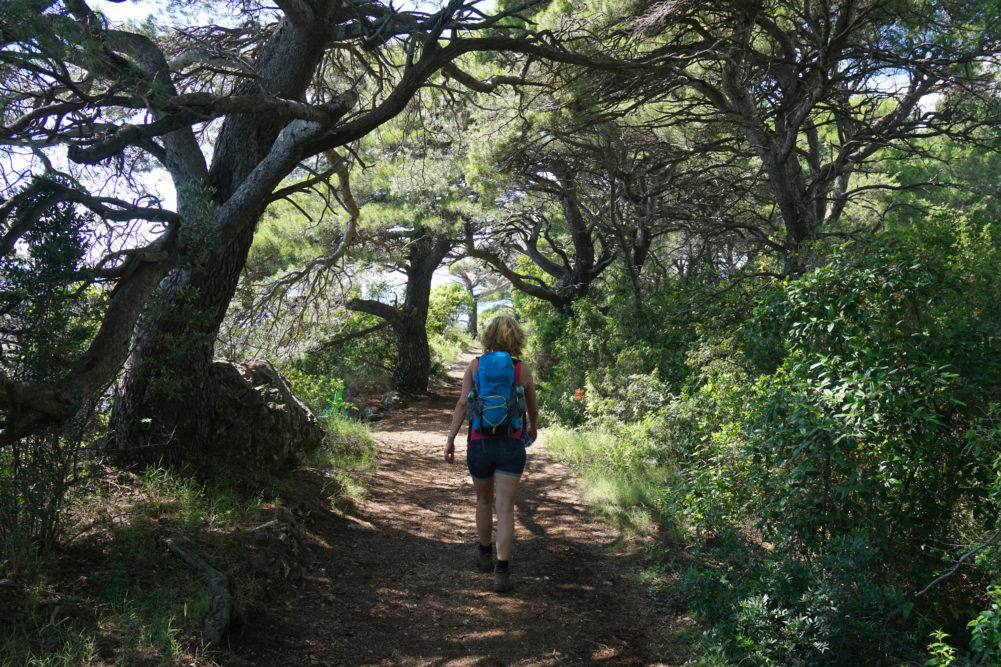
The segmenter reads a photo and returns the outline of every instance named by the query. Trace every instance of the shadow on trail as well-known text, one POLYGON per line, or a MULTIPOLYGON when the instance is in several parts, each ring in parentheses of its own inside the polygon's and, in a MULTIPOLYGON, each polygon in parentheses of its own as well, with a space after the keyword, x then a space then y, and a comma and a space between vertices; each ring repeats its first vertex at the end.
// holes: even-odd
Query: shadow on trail
MULTIPOLYGON (((608 571, 607 564, 594 542, 552 537, 543 528, 527 537, 519 535, 513 566, 516 588, 512 596, 491 593, 492 574, 475 571, 469 518, 445 515, 440 519, 451 539, 429 539, 375 520, 369 528, 353 528, 354 523, 321 531, 324 539, 313 546, 318 563, 302 587, 298 599, 281 613, 247 620, 238 639, 242 653, 254 664, 296 665, 305 664, 496 665, 507 664, 649 664, 649 638, 637 627, 641 622, 630 609, 623 610, 622 585, 633 586, 608 571)), ((472 497, 466 488, 441 493, 442 504, 461 503, 472 513, 472 497)), ((551 515, 578 511, 572 503, 558 503, 544 511, 551 515)), ((519 507, 519 522, 525 514, 519 507)))
POLYGON ((245 617, 232 636, 235 653, 249 664, 284 665, 469 665, 652 664, 657 640, 656 622, 645 618, 648 604, 642 589, 624 576, 625 564, 606 549, 616 541, 613 531, 591 520, 563 470, 533 446, 516 505, 516 543, 512 563, 514 594, 500 596, 492 592, 492 575, 474 569, 474 493, 464 465, 465 447, 459 442, 455 466, 441 461, 441 450, 455 398, 446 394, 413 406, 393 416, 377 436, 381 447, 379 471, 371 478, 369 498, 355 517, 312 525, 316 562, 293 601, 245 617))

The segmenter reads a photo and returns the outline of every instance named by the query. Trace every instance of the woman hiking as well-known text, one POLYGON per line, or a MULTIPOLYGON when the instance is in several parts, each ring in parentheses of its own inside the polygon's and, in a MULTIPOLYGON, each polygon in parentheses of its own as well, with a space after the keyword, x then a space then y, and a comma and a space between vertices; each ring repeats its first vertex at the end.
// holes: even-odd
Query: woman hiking
POLYGON ((467 449, 467 464, 476 492, 476 523, 478 536, 477 565, 483 571, 494 570, 494 591, 506 592, 512 589, 509 565, 514 537, 514 499, 526 461, 526 445, 536 438, 538 412, 535 387, 530 369, 518 359, 525 344, 525 334, 516 321, 509 316, 498 316, 490 323, 480 341, 486 354, 471 361, 465 372, 462 387, 444 449, 445 462, 454 463, 456 436, 466 415, 469 396, 474 389, 478 413, 471 420, 467 449), (508 401, 512 392, 517 393, 517 383, 523 387, 525 414, 517 416, 509 412, 508 401), (496 544, 497 561, 494 565, 491 550, 494 507, 497 515, 496 544), (504 404, 504 409, 492 407, 491 401, 504 404), (505 386, 513 373, 510 387, 505 386))

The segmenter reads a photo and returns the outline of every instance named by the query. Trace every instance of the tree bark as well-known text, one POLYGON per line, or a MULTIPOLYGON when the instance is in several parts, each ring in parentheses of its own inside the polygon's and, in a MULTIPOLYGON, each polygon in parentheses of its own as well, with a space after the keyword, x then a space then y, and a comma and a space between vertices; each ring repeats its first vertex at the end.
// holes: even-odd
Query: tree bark
MULTIPOLYGON (((137 331, 127 367, 116 390, 110 446, 129 462, 145 463, 188 459, 206 450, 215 413, 214 388, 209 381, 215 338, 235 290, 253 240, 256 223, 268 202, 262 192, 270 192, 281 180, 280 169, 272 175, 255 171, 266 159, 278 161, 283 155, 275 155, 280 133, 291 135, 289 119, 275 114, 237 114, 227 117, 220 132, 205 189, 192 185, 178 193, 184 210, 205 211, 205 219, 186 220, 187 236, 184 242, 182 263, 161 285, 159 293, 137 331), (256 188, 254 177, 264 181, 256 188)), ((265 92, 287 99, 302 99, 325 47, 324 39, 285 20, 256 63, 259 78, 244 84, 241 93, 259 95, 265 92)), ((293 147, 285 161, 295 159, 293 147)))
POLYGON ((470 291, 471 303, 467 325, 467 333, 474 338, 478 338, 478 311, 479 301, 470 291))
POLYGON ((431 368, 431 358, 426 326, 430 300, 432 276, 456 242, 451 236, 427 234, 417 231, 408 246, 405 270, 407 277, 403 307, 396 307, 376 301, 364 299, 353 299, 346 304, 349 309, 374 315, 389 322, 396 336, 398 353, 393 378, 394 384, 399 390, 410 393, 419 393, 427 390, 431 368))
MULTIPOLYGON (((417 325, 418 317, 411 319, 412 325, 393 328, 397 335, 398 355, 394 376, 394 384, 399 390, 410 393, 426 392, 430 378, 431 358, 429 345, 425 327, 417 325)), ((422 323, 426 324, 426 313, 422 323)))

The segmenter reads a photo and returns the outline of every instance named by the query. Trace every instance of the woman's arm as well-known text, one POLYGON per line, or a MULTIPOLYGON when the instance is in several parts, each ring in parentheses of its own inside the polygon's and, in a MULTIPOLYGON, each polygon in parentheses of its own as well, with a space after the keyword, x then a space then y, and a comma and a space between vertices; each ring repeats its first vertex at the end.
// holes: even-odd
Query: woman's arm
POLYGON ((444 457, 446 462, 450 463, 454 463, 454 440, 460 428, 465 417, 466 407, 469 393, 473 387, 473 378, 479 361, 475 359, 468 365, 463 378, 463 382, 459 398, 454 411, 452 421, 446 443, 444 449, 444 457))
POLYGON ((521 372, 521 382, 525 390, 526 408, 529 423, 527 433, 530 440, 534 441, 537 436, 538 424, 538 410, 536 390, 534 384, 534 380, 529 368, 523 362, 521 372))

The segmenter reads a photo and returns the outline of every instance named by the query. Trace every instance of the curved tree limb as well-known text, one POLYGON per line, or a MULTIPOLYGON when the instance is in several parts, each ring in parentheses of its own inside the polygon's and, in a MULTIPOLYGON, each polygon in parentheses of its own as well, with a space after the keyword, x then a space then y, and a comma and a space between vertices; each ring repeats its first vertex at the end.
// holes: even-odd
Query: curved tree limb
POLYGON ((172 538, 160 535, 155 538, 188 565, 193 568, 212 595, 212 601, 203 623, 203 633, 206 643, 217 646, 228 630, 232 616, 233 599, 229 587, 229 580, 226 574, 216 569, 197 553, 180 545, 172 538))
POLYGON ((941 582, 955 574, 967 560, 984 549, 1001 542, 1001 526, 999 526, 990 536, 979 544, 962 555, 950 569, 937 577, 920 591, 915 594, 914 598, 919 598, 941 582))
POLYGON ((390 322, 385 320, 380 323, 364 329, 339 336, 324 342, 309 350, 307 354, 317 354, 329 349, 338 347, 350 341, 367 336, 390 326, 390 322))
POLYGON ((376 316, 384 320, 388 323, 397 326, 401 325, 404 321, 406 317, 404 312, 398 308, 378 301, 369 299, 353 298, 345 304, 348 309, 376 316))
POLYGON ((476 78, 462 70, 453 62, 449 62, 441 68, 444 75, 452 78, 473 91, 483 93, 492 93, 502 85, 542 85, 530 82, 523 76, 493 75, 484 81, 476 78))
POLYGON ((485 262, 494 268, 518 290, 562 308, 564 300, 558 292, 544 285, 530 282, 531 277, 520 274, 515 271, 497 254, 484 249, 477 248, 471 234, 467 234, 464 253, 468 256, 485 262))

